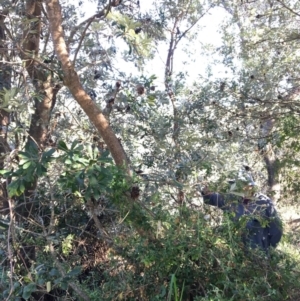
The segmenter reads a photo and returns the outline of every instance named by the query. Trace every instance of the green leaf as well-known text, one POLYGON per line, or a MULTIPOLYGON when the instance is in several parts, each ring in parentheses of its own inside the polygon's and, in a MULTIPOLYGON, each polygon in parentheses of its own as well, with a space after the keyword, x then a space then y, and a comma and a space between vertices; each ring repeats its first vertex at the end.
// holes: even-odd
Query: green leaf
POLYGON ((40 164, 38 164, 36 168, 36 175, 39 177, 45 175, 47 173, 47 169, 44 165, 40 164))
POLYGON ((77 152, 76 153, 80 154, 81 156, 82 154, 83 149, 84 151, 84 146, 81 144, 80 144, 73 150, 77 152))
POLYGON ((49 161, 49 160, 53 154, 56 150, 57 149, 52 148, 51 149, 43 153, 42 157, 42 161, 45 160, 49 161))
POLYGON ((0 175, 3 175, 5 178, 11 175, 11 171, 7 170, 0 170, 0 175))
POLYGON ((94 158, 93 154, 93 150, 91 145, 89 144, 88 143, 87 147, 86 147, 89 158, 93 159, 94 158))
POLYGON ((23 180, 19 179, 16 180, 11 182, 8 186, 8 192, 10 197, 17 196, 21 195, 25 190, 25 186, 23 182, 23 180))
POLYGON ((66 275, 70 277, 78 276, 81 272, 81 268, 82 267, 78 266, 76 267, 71 271, 66 275))
POLYGON ((32 165, 32 161, 26 161, 22 166, 22 167, 24 170, 28 168, 32 165))
POLYGON ((175 180, 173 182, 174 186, 176 186, 181 189, 183 188, 183 184, 175 180))
POLYGON ((50 276, 54 277, 59 275, 59 273, 57 269, 56 268, 52 268, 49 273, 50 276))
POLYGON ((9 227, 8 223, 2 222, 2 220, 0 220, 0 229, 8 229, 9 227))
POLYGON ((68 148, 65 142, 61 140, 59 141, 57 147, 58 145, 58 149, 59 149, 66 152, 67 150, 68 152, 68 148))
POLYGON ((88 165, 90 161, 88 159, 84 158, 77 157, 76 160, 74 157, 74 161, 78 162, 84 165, 85 166, 87 166, 88 165))
POLYGON ((34 158, 38 157, 39 153, 39 149, 35 142, 31 141, 28 141, 30 142, 26 144, 25 149, 25 153, 26 153, 28 158, 34 158))
POLYGON ((31 162, 31 159, 27 158, 23 158, 25 159, 21 159, 19 162, 19 166, 26 164, 27 162, 31 162))
POLYGON ((68 158, 63 162, 68 165, 74 164, 73 163, 73 161, 69 158, 68 158))
POLYGON ((74 140, 72 143, 71 148, 69 149, 74 150, 79 143, 79 141, 78 140, 74 140))
POLYGON ((60 285, 63 290, 67 290, 68 286, 68 283, 65 279, 61 281, 60 284, 60 285))
POLYGON ((31 153, 20 151, 18 153, 19 158, 20 158, 24 160, 27 160, 25 159, 30 160, 32 158, 30 154, 31 153))
POLYGON ((27 299, 25 300, 29 299, 30 295, 31 297, 32 292, 36 291, 36 284, 34 283, 30 283, 24 287, 23 290, 22 298, 27 299))
POLYGON ((149 95, 147 98, 147 103, 151 106, 155 106, 156 104, 156 97, 153 95, 149 95))

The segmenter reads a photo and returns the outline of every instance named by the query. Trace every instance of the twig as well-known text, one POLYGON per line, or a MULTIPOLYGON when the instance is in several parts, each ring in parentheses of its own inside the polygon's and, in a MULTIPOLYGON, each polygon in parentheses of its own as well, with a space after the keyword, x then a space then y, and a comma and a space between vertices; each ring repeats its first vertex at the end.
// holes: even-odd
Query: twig
POLYGON ((10 296, 12 295, 14 289, 13 286, 13 278, 14 272, 13 259, 12 248, 10 243, 10 239, 12 236, 12 240, 13 244, 15 242, 14 227, 14 210, 13 205, 10 198, 8 200, 10 212, 10 222, 8 232, 7 245, 8 255, 10 266, 10 273, 9 277, 10 281, 10 291, 8 296, 6 300, 10 300, 10 296))
MULTIPOLYGON (((49 247, 50 253, 54 262, 62 277, 66 277, 66 273, 63 268, 61 263, 57 260, 57 255, 51 241, 49 241, 49 247)), ((68 284, 77 294, 77 295, 85 301, 90 301, 90 299, 88 295, 82 290, 81 290, 77 284, 71 281, 69 281, 68 284)))
POLYGON ((51 184, 50 179, 51 178, 47 177, 48 185, 49 183, 50 193, 50 209, 51 213, 50 218, 50 223, 48 229, 48 235, 52 235, 51 234, 54 229, 55 222, 55 218, 54 205, 55 207, 54 200, 53 189, 51 184))
POLYGON ((300 14, 296 12, 285 4, 283 1, 277 0, 280 4, 283 4, 281 5, 292 13, 298 16, 300 16, 300 14))

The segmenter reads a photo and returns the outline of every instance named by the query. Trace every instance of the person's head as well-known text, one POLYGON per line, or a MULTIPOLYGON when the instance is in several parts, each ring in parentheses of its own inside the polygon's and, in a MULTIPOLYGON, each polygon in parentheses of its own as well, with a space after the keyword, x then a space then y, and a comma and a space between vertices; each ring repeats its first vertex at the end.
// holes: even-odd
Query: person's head
POLYGON ((243 174, 238 176, 237 179, 231 180, 229 181, 230 187, 230 192, 232 192, 234 194, 239 195, 246 198, 248 197, 252 197, 255 193, 257 190, 257 186, 253 179, 250 175, 246 174, 247 175, 243 174))

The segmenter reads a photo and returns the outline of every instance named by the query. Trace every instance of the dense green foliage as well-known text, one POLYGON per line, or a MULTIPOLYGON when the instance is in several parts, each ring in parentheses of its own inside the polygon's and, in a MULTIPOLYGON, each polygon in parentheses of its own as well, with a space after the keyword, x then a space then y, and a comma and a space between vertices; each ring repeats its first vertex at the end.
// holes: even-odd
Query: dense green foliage
POLYGON ((298 300, 300 296, 300 273, 297 225, 283 220, 285 234, 278 248, 267 255, 257 250, 245 250, 240 238, 244 220, 234 223, 220 211, 202 204, 201 187, 206 186, 213 191, 228 192, 228 181, 246 167, 250 169, 258 185, 275 200, 278 208, 284 207, 296 212, 300 188, 298 176, 300 167, 298 134, 299 122, 299 24, 300 4, 296 1, 201 1, 197 0, 157 1, 150 5, 140 1, 125 0, 62 2, 63 28, 70 56, 83 88, 108 120, 128 158, 129 167, 115 165, 105 139, 101 137, 89 118, 75 101, 66 86, 62 65, 54 49, 45 2, 27 1, 2 1, 0 5, 0 154, 0 206, 0 298, 6 301, 31 300, 183 300, 237 301, 244 300, 298 300), (219 33, 212 33, 220 42, 219 46, 203 41, 207 31, 203 30, 220 11, 223 19, 219 21, 219 33))

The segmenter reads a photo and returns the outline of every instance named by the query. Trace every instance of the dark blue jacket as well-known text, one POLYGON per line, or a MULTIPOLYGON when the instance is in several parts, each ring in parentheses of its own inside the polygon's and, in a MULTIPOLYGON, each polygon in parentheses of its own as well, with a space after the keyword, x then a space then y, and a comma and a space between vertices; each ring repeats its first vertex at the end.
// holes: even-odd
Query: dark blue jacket
POLYGON ((281 222, 274 207, 273 203, 270 198, 262 194, 257 195, 254 200, 245 199, 232 201, 230 199, 235 199, 235 196, 231 197, 228 195, 225 200, 224 196, 218 193, 211 193, 203 196, 205 203, 213 206, 217 206, 225 212, 233 213, 232 220, 237 221, 243 216, 247 216, 246 227, 243 237, 243 242, 251 248, 260 248, 267 252, 270 246, 275 247, 279 242, 282 236, 282 231, 281 222))

